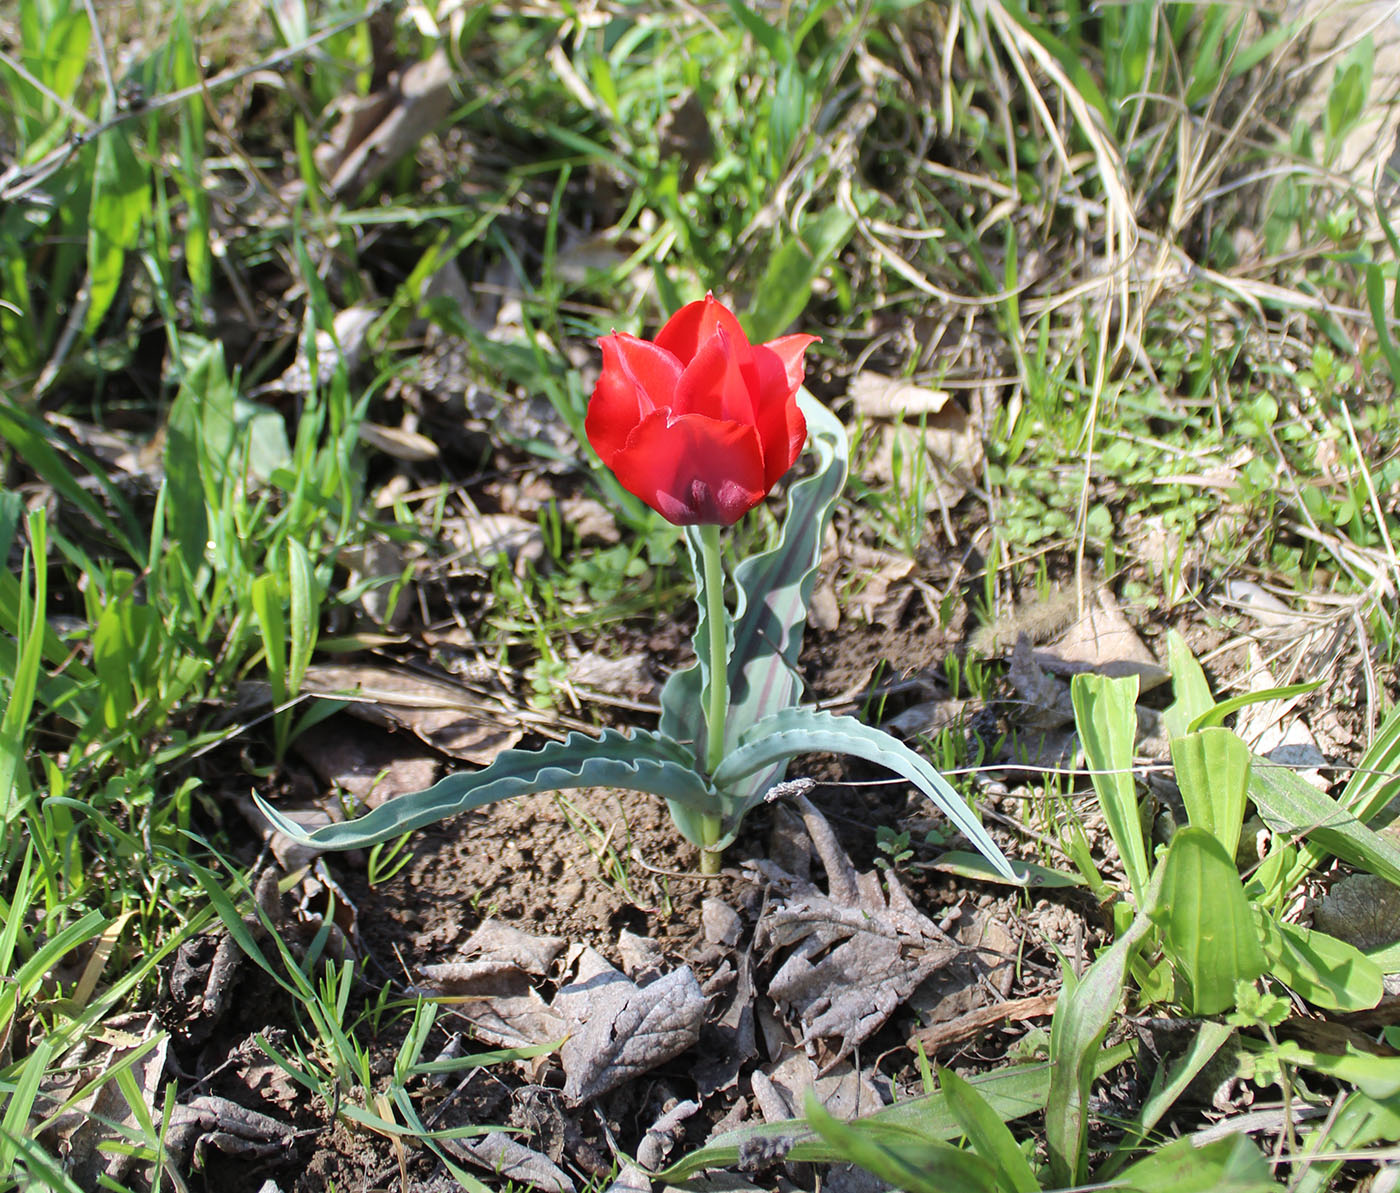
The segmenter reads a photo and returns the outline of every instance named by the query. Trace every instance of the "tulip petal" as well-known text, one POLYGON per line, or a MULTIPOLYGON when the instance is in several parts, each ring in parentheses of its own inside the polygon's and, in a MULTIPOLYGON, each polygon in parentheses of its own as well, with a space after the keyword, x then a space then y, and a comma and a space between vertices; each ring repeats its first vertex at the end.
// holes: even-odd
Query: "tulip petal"
POLYGON ((752 348, 755 372, 757 376, 756 423, 764 456, 765 484, 769 489, 792 467, 806 440, 806 422, 796 402, 796 393, 805 375, 802 353, 816 337, 794 335, 752 348))
POLYGON ((722 304, 707 294, 705 299, 688 304, 677 311, 658 333, 655 340, 656 345, 670 352, 683 364, 687 364, 695 358, 702 345, 714 336, 716 329, 722 327, 728 336, 735 352, 742 358, 750 343, 736 317, 722 304))
POLYGON ((610 464, 621 485, 676 525, 733 524, 765 497, 764 466, 757 431, 751 426, 694 414, 677 416, 661 409, 644 418, 630 434, 626 446, 610 464))
POLYGON ((755 347, 756 354, 759 348, 765 348, 777 354, 785 369, 789 385, 794 390, 803 383, 805 375, 804 352, 813 343, 820 342, 820 337, 803 334, 792 334, 755 347))
POLYGON ((625 445, 628 435, 642 419, 654 411, 671 406, 681 371, 680 362, 670 353, 650 342, 629 335, 616 333, 599 339, 603 357, 603 368, 589 404, 585 424, 587 439, 608 466, 625 445))
POLYGON ((694 414, 751 425, 756 423, 755 400, 757 393, 757 375, 753 367, 751 348, 746 341, 737 346, 721 324, 712 336, 701 344, 695 356, 684 368, 676 388, 673 409, 677 415, 694 414))

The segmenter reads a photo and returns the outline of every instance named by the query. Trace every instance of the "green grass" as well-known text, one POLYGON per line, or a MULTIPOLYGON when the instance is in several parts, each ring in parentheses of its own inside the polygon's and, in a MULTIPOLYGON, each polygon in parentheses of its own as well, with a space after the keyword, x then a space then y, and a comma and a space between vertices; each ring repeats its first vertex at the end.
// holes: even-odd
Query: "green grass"
MULTIPOLYGON (((1319 66, 1324 95, 1314 123, 1297 106, 1309 28, 1230 4, 903 3, 899 0, 601 8, 311 0, 296 5, 169 0, 148 14, 70 0, 20 0, 0 20, 0 540, 9 561, 0 596, 0 1180, 69 1188, 57 1154, 31 1130, 91 1090, 47 1093, 68 1049, 114 1015, 150 1007, 180 943, 250 912, 247 831, 228 814, 226 770, 242 791, 284 779, 295 737, 334 708, 301 696, 311 662, 374 641, 412 645, 423 618, 469 622, 477 656, 524 678, 512 699, 571 719, 601 714, 562 705, 557 685, 573 646, 606 643, 618 625, 666 620, 684 603, 675 532, 619 490, 580 444, 593 339, 612 328, 640 333, 709 288, 731 300, 759 340, 799 327, 821 333, 812 387, 839 408, 857 367, 948 389, 979 418, 988 460, 951 526, 987 565, 959 579, 992 611, 1035 581, 1035 560, 1100 570, 1140 612, 1185 617, 1223 579, 1244 574, 1349 611, 1346 663, 1375 678, 1400 654, 1395 615, 1400 243, 1363 179, 1340 171, 1344 141, 1380 115, 1370 39, 1319 66), (431 132, 357 193, 332 193, 325 149, 338 138, 339 105, 441 51, 459 75, 431 132), (458 494, 503 509, 533 484, 544 551, 533 563, 498 562, 464 576, 435 571, 458 494), (420 432, 440 453, 408 463, 366 446, 365 422, 420 432), (555 503, 583 493, 613 511, 617 541, 580 535, 555 503), (335 315, 357 304, 375 312, 353 369, 334 345, 335 315), (366 588, 417 600, 408 629, 376 623, 366 588), (394 544, 399 565, 351 583, 347 560, 369 544, 394 544), (307 382, 284 389, 277 380, 298 360, 307 382), (558 431, 521 417, 533 400, 558 431)), ((284 1066, 310 1089, 370 1091, 343 1111, 367 1128, 425 1134, 408 1082, 416 1052, 387 1079, 365 1068, 374 1028, 346 1012, 353 974, 311 953, 268 960, 300 1027, 284 1066)), ((1334 1152, 1391 1146, 1400 1136, 1382 1075, 1287 1051, 1264 994, 1234 1002, 1260 1074, 1325 1073, 1295 1091, 1339 1113, 1285 1141, 1275 1172, 1307 1191, 1337 1179, 1334 1152)), ((862 542, 927 563, 947 548, 942 515, 925 507, 926 461, 917 451, 895 461, 896 485, 858 478, 837 521, 862 542)), ((1120 917, 1139 953, 1097 991, 1097 1014, 1194 1009, 1161 963, 1208 983, 1216 1010, 1223 979, 1189 968, 1181 928, 1120 917)), ((176 1083, 147 1100, 129 1055, 108 1074, 131 1112, 122 1142, 150 1183, 177 1181, 159 1142, 176 1083)), ((1026 822, 1067 847, 1092 887, 1145 904, 1154 858, 1102 873, 1082 845, 1082 803, 1049 798, 1026 822)), ((1113 1160, 1075 1138, 1053 1143, 1049 1178, 1062 1183, 1172 1154, 1145 1121, 1113 1160)), ((957 1127, 1004 1185, 1025 1176, 965 1092, 957 1127)), ((1323 860, 1305 844, 1250 904, 1277 911, 1323 860)), ((395 1003, 382 1009, 424 1047, 433 1008, 395 1003)), ((1100 802, 1131 852, 1132 784, 1100 802)), ((1378 685, 1363 718, 1376 729, 1396 693, 1378 685)), ((885 859, 903 866, 908 840, 886 825, 885 859)), ((959 674, 981 693, 997 678, 973 661, 959 674)), ((823 1122, 828 1146, 872 1154, 823 1122)), ((936 761, 967 762, 949 736, 936 761)))

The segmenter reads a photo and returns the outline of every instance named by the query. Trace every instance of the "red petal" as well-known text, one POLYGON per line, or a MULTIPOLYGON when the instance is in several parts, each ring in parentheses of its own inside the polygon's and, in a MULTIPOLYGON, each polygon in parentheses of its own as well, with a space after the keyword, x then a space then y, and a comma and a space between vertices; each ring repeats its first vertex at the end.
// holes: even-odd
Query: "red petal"
POLYGON ((628 436, 641 420, 658 408, 670 407, 682 369, 675 357, 651 343, 626 334, 614 334, 600 338, 599 343, 603 356, 603 368, 590 401, 585 422, 585 430, 590 443, 609 467, 617 453, 623 449, 628 436))
POLYGON ((641 420, 611 466, 624 487, 676 525, 720 524, 730 526, 765 497, 764 468, 757 434, 753 427, 693 414, 676 417, 660 410, 641 420))
POLYGON ((802 353, 814 337, 795 335, 753 349, 755 371, 758 377, 757 426, 764 456, 765 483, 770 489, 791 467, 802 450, 806 437, 806 424, 795 397, 803 376, 802 353), (775 350, 774 345, 783 348, 788 354, 775 350))
POLYGON ((677 386, 673 409, 676 414, 697 414, 752 426, 756 424, 755 403, 757 380, 751 356, 752 350, 746 342, 741 345, 739 354, 724 326, 720 324, 712 336, 703 342, 695 356, 684 368, 677 386))
POLYGON ((693 360, 704 343, 713 336, 718 327, 723 327, 737 355, 741 357, 749 342, 736 317, 721 303, 708 294, 705 299, 688 304, 676 312, 656 336, 655 344, 674 354, 684 365, 693 360))
POLYGON ((769 349, 777 354, 783 365, 790 387, 795 390, 801 384, 805 376, 804 352, 812 343, 820 342, 820 337, 803 334, 793 334, 776 339, 758 347, 769 349))

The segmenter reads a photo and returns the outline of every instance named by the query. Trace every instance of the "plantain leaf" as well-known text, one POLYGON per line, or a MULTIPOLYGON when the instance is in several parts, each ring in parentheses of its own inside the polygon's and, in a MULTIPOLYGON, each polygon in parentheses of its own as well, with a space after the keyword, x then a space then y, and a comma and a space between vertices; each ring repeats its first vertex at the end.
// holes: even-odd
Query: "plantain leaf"
POLYGON ((808 707, 785 708, 754 724, 715 772, 714 781, 723 791, 733 791, 733 785, 756 773, 767 773, 776 764, 803 753, 826 752, 850 755, 886 767, 918 786, 957 826, 1006 879, 1019 882, 1010 864, 960 796, 928 761, 895 738, 856 719, 808 707))
POLYGON ((638 730, 627 733, 606 729, 598 738, 572 732, 563 742, 553 742, 538 750, 510 750, 502 752, 491 765, 479 771, 448 776, 427 790, 396 797, 354 821, 326 826, 309 833, 255 795, 258 807, 279 832, 303 844, 326 850, 361 848, 391 840, 406 832, 494 802, 536 792, 581 787, 610 786, 638 790, 710 812, 719 808, 719 796, 694 767, 694 759, 685 747, 662 734, 638 730))
POLYGON ((1135 705, 1138 691, 1138 677, 1111 678, 1093 674, 1079 674, 1070 681, 1076 725, 1091 774, 1091 779, 1126 873, 1135 902, 1140 909, 1148 879, 1148 865, 1135 784, 1132 771, 1137 722, 1135 705))
POLYGON ((115 129, 99 135, 94 169, 88 225, 88 304, 83 331, 90 336, 96 331, 116 295, 124 271, 127 254, 136 248, 142 222, 150 208, 151 196, 148 177, 123 130, 115 129))
MULTIPOLYGON (((1094 1081, 1102 1073, 1099 1065, 1102 1041, 1117 1012, 1127 978, 1128 968, 1153 925, 1145 911, 1140 910, 1110 948, 1101 953, 1078 982, 1068 975, 1052 1018, 1050 1043, 1051 1079, 1047 1099, 1045 1125, 1051 1171, 1057 1183, 1066 1186, 1084 1181, 1087 1173, 1086 1151, 1089 1095, 1094 1081)), ((1150 907, 1157 897, 1158 881, 1156 876, 1144 899, 1150 907)))
MULTIPOLYGON (((843 424, 805 391, 799 391, 799 404, 808 425, 808 446, 816 453, 815 471, 790 485, 779 542, 770 550, 742 561, 734 571, 737 594, 729 668, 730 702, 725 735, 730 749, 759 719, 797 703, 802 684, 796 670, 824 537, 834 504, 845 483, 848 449, 843 424)), ((661 695, 661 731, 676 741, 697 743, 697 756, 703 757, 704 734, 703 694, 708 682, 706 625, 703 600, 694 642, 698 663, 669 677, 661 695)), ((735 804, 729 817, 734 822, 784 773, 781 762, 732 786, 735 804)), ((701 574, 698 541, 688 532, 687 541, 697 576, 701 574)))
POLYGON ((1283 885, 1289 890, 1330 854, 1400 885, 1400 849, 1370 829, 1347 810, 1287 768, 1255 759, 1249 782, 1249 794, 1264 821, 1277 834, 1302 841, 1298 858, 1283 885))
POLYGON ((1163 712, 1163 721, 1172 740, 1185 735, 1190 724, 1214 707, 1214 699, 1204 672, 1179 632, 1173 630, 1168 632, 1168 662, 1172 680, 1174 700, 1163 712))
POLYGON ((1191 825, 1208 831, 1220 842, 1229 858, 1235 856, 1243 823, 1252 756, 1243 741, 1229 730, 1213 726, 1172 739, 1171 752, 1176 778, 1191 825))
POLYGON ((1151 910, 1152 919, 1162 929, 1164 945, 1177 973, 1191 992, 1191 1010, 1198 1015, 1214 1015, 1234 1006, 1236 983, 1253 981, 1268 969, 1250 907, 1232 857, 1208 829, 1194 826, 1177 831, 1162 864, 1160 895, 1151 910))
POLYGON ((1305 1001, 1323 1010, 1346 1012, 1369 1010, 1378 1004, 1384 991, 1382 966, 1354 946, 1328 934, 1280 921, 1256 908, 1256 932, 1263 944, 1271 974, 1305 1001))
POLYGON ((1178 1139, 1157 1148, 1142 1160, 1124 1170, 1108 1187, 1144 1193, 1276 1193, 1279 1187, 1264 1156, 1250 1139, 1239 1134, 1198 1146, 1189 1138, 1178 1139))

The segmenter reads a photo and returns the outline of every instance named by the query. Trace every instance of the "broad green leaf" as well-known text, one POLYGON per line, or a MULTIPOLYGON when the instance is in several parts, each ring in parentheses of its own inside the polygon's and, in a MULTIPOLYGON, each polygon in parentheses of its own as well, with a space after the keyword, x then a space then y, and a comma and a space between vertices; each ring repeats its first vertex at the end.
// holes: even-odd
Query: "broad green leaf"
POLYGON ((1384 993, 1382 967, 1354 946, 1330 935, 1280 921, 1256 908, 1257 932, 1267 954, 1270 973, 1300 997, 1320 1009, 1345 1012, 1367 1010, 1376 1006, 1384 993))
POLYGON ((906 1193, 944 1193, 953 1188, 963 1193, 998 1193, 998 1170, 991 1163, 974 1154, 916 1132, 900 1131, 862 1118, 845 1123, 829 1114, 809 1091, 805 1105, 805 1119, 843 1161, 856 1164, 889 1185, 906 1193))
POLYGON ((930 869, 968 879, 1035 888, 1058 888, 1083 886, 1087 883, 1080 875, 1057 870, 1021 860, 1011 860, 1011 867, 1016 878, 1008 879, 982 855, 962 850, 952 850, 940 854, 935 862, 926 866, 930 869))
POLYGON ((771 26, 747 0, 726 0, 729 9, 736 20, 763 50, 778 63, 790 62, 793 58, 793 50, 787 30, 771 26))
POLYGON ((1150 914, 1163 933, 1164 946, 1191 995, 1190 1009, 1197 1015, 1214 1015, 1233 1006, 1236 983, 1253 981, 1265 972, 1268 964, 1259 943, 1254 918, 1231 854, 1206 828, 1188 827, 1176 832, 1161 867, 1160 894, 1150 914))
POLYGON ((1186 735, 1190 724, 1213 707, 1214 699, 1204 672, 1181 635, 1173 629, 1168 634, 1168 662, 1172 680, 1174 700, 1163 712, 1163 720, 1171 739, 1186 735))
POLYGON ((276 574, 266 573, 254 579, 251 588, 251 601, 264 646, 265 662, 274 702, 280 704, 290 696, 287 684, 288 645, 283 607, 283 586, 276 574))
POLYGON ((721 790, 730 790, 733 783, 771 767, 776 763, 805 753, 826 752, 854 756, 887 768, 916 785, 948 816, 976 847, 1006 878, 1017 881, 1011 866, 958 793, 928 761, 895 738, 852 717, 836 715, 810 707, 782 709, 752 726, 712 777, 721 790))
POLYGON ((1250 1139, 1241 1135, 1234 1135, 1197 1147, 1190 1138, 1177 1139, 1154 1150, 1145 1158, 1123 1171, 1107 1188, 1132 1190, 1136 1193, 1277 1193, 1279 1187, 1264 1156, 1250 1139))
POLYGON ((694 761, 687 748, 657 732, 606 730, 596 738, 577 732, 537 750, 507 750, 481 771, 451 775, 426 790, 394 798, 354 821, 326 826, 309 833, 255 795, 259 808, 278 831, 301 843, 328 850, 361 848, 391 840, 409 831, 494 802, 536 792, 585 787, 607 786, 641 791, 709 811, 718 809, 719 797, 694 768, 694 761))
POLYGON ((1136 905, 1141 909, 1148 878, 1148 866, 1133 772, 1137 720, 1135 707, 1138 690, 1138 677, 1111 678, 1093 674, 1080 674, 1071 679, 1071 693, 1076 723, 1095 790, 1123 864, 1136 905))
MULTIPOLYGON (((1052 1018, 1050 1048, 1052 1071, 1045 1118, 1051 1173, 1058 1184, 1065 1186, 1084 1181, 1088 1171, 1086 1149, 1089 1095, 1093 1082, 1100 1074, 1099 1063, 1102 1042, 1118 1011, 1131 962, 1153 926, 1147 912, 1140 910, 1114 944, 1098 957, 1079 981, 1066 980, 1052 1018)), ((1156 901, 1156 878, 1146 893, 1148 907, 1156 901)))
POLYGON ((832 205, 805 225, 801 237, 789 236, 784 238, 771 259, 755 291, 759 303, 743 322, 750 339, 756 343, 769 341, 781 335, 800 317, 810 301, 813 283, 848 240, 855 225, 854 217, 841 205, 832 205))
POLYGON ((1041 1187, 1022 1150, 1002 1119, 985 1099, 964 1079, 951 1069, 939 1069, 938 1083, 973 1152, 993 1166, 996 1172, 998 1189, 1012 1193, 1038 1193, 1041 1187))
MULTIPOLYGON (((24 568, 17 584, 21 597, 15 619, 16 656, 15 665, 9 676, 9 695, 0 724, 0 832, 7 836, 13 811, 28 792, 29 782, 25 767, 30 720, 40 676, 47 625, 47 544, 45 511, 40 507, 31 514, 28 523, 30 544, 25 554, 24 568)), ((6 538, 13 535, 14 521, 7 518, 6 538)), ((7 499, 4 504, 8 514, 13 504, 7 499)))
POLYGON ((315 647, 319 626, 319 589, 308 552, 301 542, 294 538, 287 540, 288 558, 288 584, 290 600, 289 649, 287 668, 288 695, 296 695, 300 690, 315 647))
POLYGON ((84 334, 91 335, 97 331, 120 285, 128 253, 136 248, 142 222, 150 207, 151 200, 148 173, 134 154, 126 131, 117 127, 100 135, 98 140, 88 223, 88 306, 84 323, 84 334))
POLYGON ((1335 1054, 1308 1049, 1293 1041, 1284 1041, 1277 1045, 1277 1058, 1286 1063, 1309 1068, 1355 1086, 1364 1096, 1381 1101, 1397 1098, 1400 1094, 1400 1057, 1363 1051, 1350 1044, 1345 1044, 1343 1053, 1335 1054))
POLYGON ((1172 740, 1170 748, 1176 777, 1191 825, 1213 833, 1231 859, 1235 856, 1243 823, 1252 755, 1242 740, 1231 731, 1219 727, 1200 730, 1172 740))
MULTIPOLYGON (((722 1134, 656 1175, 657 1179, 671 1186, 704 1169, 728 1167, 737 1164, 742 1150, 783 1142, 790 1146, 784 1157, 794 1162, 834 1162, 841 1156, 801 1118, 765 1124, 747 1124, 722 1134)), ((1044 1109, 1051 1067, 1043 1062, 989 1071, 967 1081, 1004 1121, 1014 1121, 1044 1109)), ((925 1138, 947 1140, 957 1137, 962 1131, 942 1089, 929 1094, 905 1099, 875 1112, 864 1120, 920 1134, 925 1138)), ((1126 1050, 1106 1057, 1115 1066, 1132 1054, 1126 1050)))
MULTIPOLYGON (((815 471, 790 485, 778 543, 770 550, 742 561, 735 569, 736 600, 729 669, 730 701, 725 733, 729 749, 757 720, 798 702, 802 684, 796 668, 806 626, 807 608, 815 582, 825 530, 846 478, 847 442, 843 425, 804 390, 799 392, 799 404, 808 425, 808 448, 816 454, 815 471)), ((693 639, 698 664, 672 674, 662 691, 661 731, 677 741, 696 742, 702 750, 705 736, 703 695, 707 682, 707 624, 700 624, 693 639)), ((735 802, 730 814, 736 818, 783 774, 781 763, 733 787, 735 802)), ((699 547, 688 533, 686 540, 699 575, 699 547)))
POLYGON ((1400 849, 1368 828, 1351 813, 1286 767, 1255 759, 1249 783, 1250 796, 1263 819, 1276 834, 1300 840, 1299 857, 1284 885, 1290 889, 1330 854, 1400 885, 1400 849))

